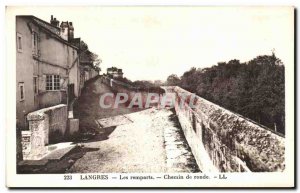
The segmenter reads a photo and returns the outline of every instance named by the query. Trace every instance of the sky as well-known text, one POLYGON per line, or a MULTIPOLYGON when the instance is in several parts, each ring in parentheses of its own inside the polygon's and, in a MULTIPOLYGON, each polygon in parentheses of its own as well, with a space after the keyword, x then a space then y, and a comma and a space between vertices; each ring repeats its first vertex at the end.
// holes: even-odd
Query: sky
POLYGON ((90 50, 99 55, 102 61, 101 66, 102 72, 106 72, 106 68, 113 66, 123 69, 124 76, 132 80, 166 80, 171 73, 180 76, 192 67, 201 68, 209 67, 220 62, 237 59, 242 62, 251 60, 259 55, 270 55, 274 49, 276 55, 283 61, 284 65, 294 65, 293 57, 294 49, 294 32, 293 9, 289 7, 206 7, 176 7, 172 6, 160 7, 61 7, 31 7, 12 8, 16 14, 26 14, 35 16, 49 22, 52 14, 60 21, 68 21, 73 22, 75 37, 79 37, 88 44, 90 50))

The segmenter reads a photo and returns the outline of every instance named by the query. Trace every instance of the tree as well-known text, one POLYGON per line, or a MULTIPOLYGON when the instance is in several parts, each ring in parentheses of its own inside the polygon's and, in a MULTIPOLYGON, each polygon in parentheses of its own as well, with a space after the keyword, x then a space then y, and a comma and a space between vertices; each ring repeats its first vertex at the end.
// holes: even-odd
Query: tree
POLYGON ((92 52, 92 56, 93 66, 95 70, 100 71, 101 70, 100 65, 102 62, 102 61, 97 54, 93 53, 92 52))
POLYGON ((216 65, 209 68, 201 69, 192 68, 188 71, 184 73, 180 79, 175 75, 170 75, 167 80, 168 85, 179 85, 188 91, 196 93, 197 95, 222 106, 225 108, 238 113, 268 127, 284 134, 285 132, 285 103, 284 66, 280 59, 276 58, 274 51, 271 55, 258 56, 248 62, 242 63, 238 60, 231 60, 228 62, 221 62, 216 65))
POLYGON ((163 85, 163 81, 159 80, 155 80, 154 83, 155 86, 162 86, 163 85))
POLYGON ((94 53, 89 50, 88 46, 85 42, 81 40, 79 48, 80 56, 80 62, 84 63, 88 63, 88 64, 92 65, 93 68, 97 70, 101 70, 100 65, 102 62, 102 61, 97 54, 94 53))
POLYGON ((177 75, 174 74, 170 75, 167 79, 167 85, 172 86, 176 86, 180 84, 180 79, 177 75))

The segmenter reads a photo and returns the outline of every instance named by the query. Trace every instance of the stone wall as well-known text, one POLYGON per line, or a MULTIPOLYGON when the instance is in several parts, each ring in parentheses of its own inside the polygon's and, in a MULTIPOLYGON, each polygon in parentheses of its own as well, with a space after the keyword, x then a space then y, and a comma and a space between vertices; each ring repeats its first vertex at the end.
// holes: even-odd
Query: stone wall
POLYGON ((164 90, 176 93, 176 102, 175 109, 186 138, 190 146, 199 166, 202 171, 237 172, 259 172, 268 171, 266 172, 283 171, 285 168, 285 140, 283 136, 239 115, 225 109, 200 97, 196 96, 193 108, 189 104, 189 96, 184 99, 180 96, 180 92, 190 96, 193 94, 179 87, 168 87, 164 90), (184 101, 183 106, 179 105, 180 99, 184 101))
POLYGON ((67 92, 62 90, 58 90, 60 91, 53 91, 41 92, 39 95, 39 107, 41 108, 45 108, 53 106, 59 104, 67 104, 67 92))
POLYGON ((80 93, 80 75, 79 64, 79 60, 78 58, 73 62, 72 67, 69 72, 69 83, 67 84, 73 84, 74 86, 74 93, 75 97, 79 97, 80 93))
MULTIPOLYGON (((142 107, 144 108, 146 105, 147 98, 151 96, 147 95, 150 93, 142 89, 142 91, 137 88, 130 85, 117 80, 112 79, 108 77, 104 76, 102 79, 103 83, 107 85, 116 93, 126 93, 128 96, 128 104, 127 104, 128 106, 130 102, 137 93, 141 94, 142 107)), ((149 104, 149 107, 156 106, 158 105, 158 101, 157 103, 154 102, 149 104)), ((160 94, 162 93, 157 93, 160 94)), ((161 95, 160 96, 161 98, 161 95)))
POLYGON ((17 127, 22 130, 26 128, 26 116, 28 113, 38 109, 38 103, 35 103, 35 99, 33 83, 34 68, 34 64, 32 54, 32 45, 31 32, 28 28, 28 24, 29 20, 18 16, 16 18, 16 33, 22 36, 22 50, 16 52, 16 109, 17 127), (24 100, 20 100, 20 92, 19 83, 24 83, 24 92, 25 96, 24 100))
POLYGON ((29 131, 22 131, 22 136, 23 160, 36 160, 41 158, 46 155, 47 151, 46 145, 57 142, 63 141, 64 136, 66 132, 67 126, 67 106, 63 104, 58 105, 47 108, 41 109, 28 114, 27 117, 29 124, 29 131))
POLYGON ((90 72, 90 79, 94 78, 99 75, 99 72, 92 68, 90 72))

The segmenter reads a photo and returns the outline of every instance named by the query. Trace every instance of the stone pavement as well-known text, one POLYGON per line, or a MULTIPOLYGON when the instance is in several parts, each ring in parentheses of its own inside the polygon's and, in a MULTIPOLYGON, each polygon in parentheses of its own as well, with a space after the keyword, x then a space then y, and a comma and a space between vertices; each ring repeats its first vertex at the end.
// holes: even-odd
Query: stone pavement
POLYGON ((173 112, 169 109, 162 109, 152 108, 144 110, 134 111, 127 109, 109 109, 105 109, 105 115, 99 117, 100 106, 96 103, 100 101, 92 97, 98 97, 102 94, 110 91, 108 86, 104 85, 98 79, 89 88, 93 90, 86 90, 85 92, 94 94, 91 96, 86 95, 87 100, 82 100, 80 105, 93 110, 89 111, 85 110, 85 121, 89 120, 94 122, 89 125, 93 125, 98 134, 93 138, 81 144, 86 148, 96 150, 87 152, 80 158, 73 165, 67 172, 74 173, 122 173, 131 172, 144 173, 153 172, 157 173, 172 172, 200 172, 187 144, 181 132, 181 129, 173 112))

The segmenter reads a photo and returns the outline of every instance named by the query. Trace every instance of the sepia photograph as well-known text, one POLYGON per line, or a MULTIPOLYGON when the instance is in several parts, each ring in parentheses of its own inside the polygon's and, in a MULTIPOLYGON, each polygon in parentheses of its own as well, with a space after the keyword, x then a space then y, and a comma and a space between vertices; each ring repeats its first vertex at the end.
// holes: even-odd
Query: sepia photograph
POLYGON ((294 181, 294 50, 294 7, 217 7, 183 6, 75 6, 62 7, 6 6, 7 53, 10 76, 7 81, 9 111, 10 117, 7 127, 7 186, 12 187, 208 187, 294 187, 294 181))

